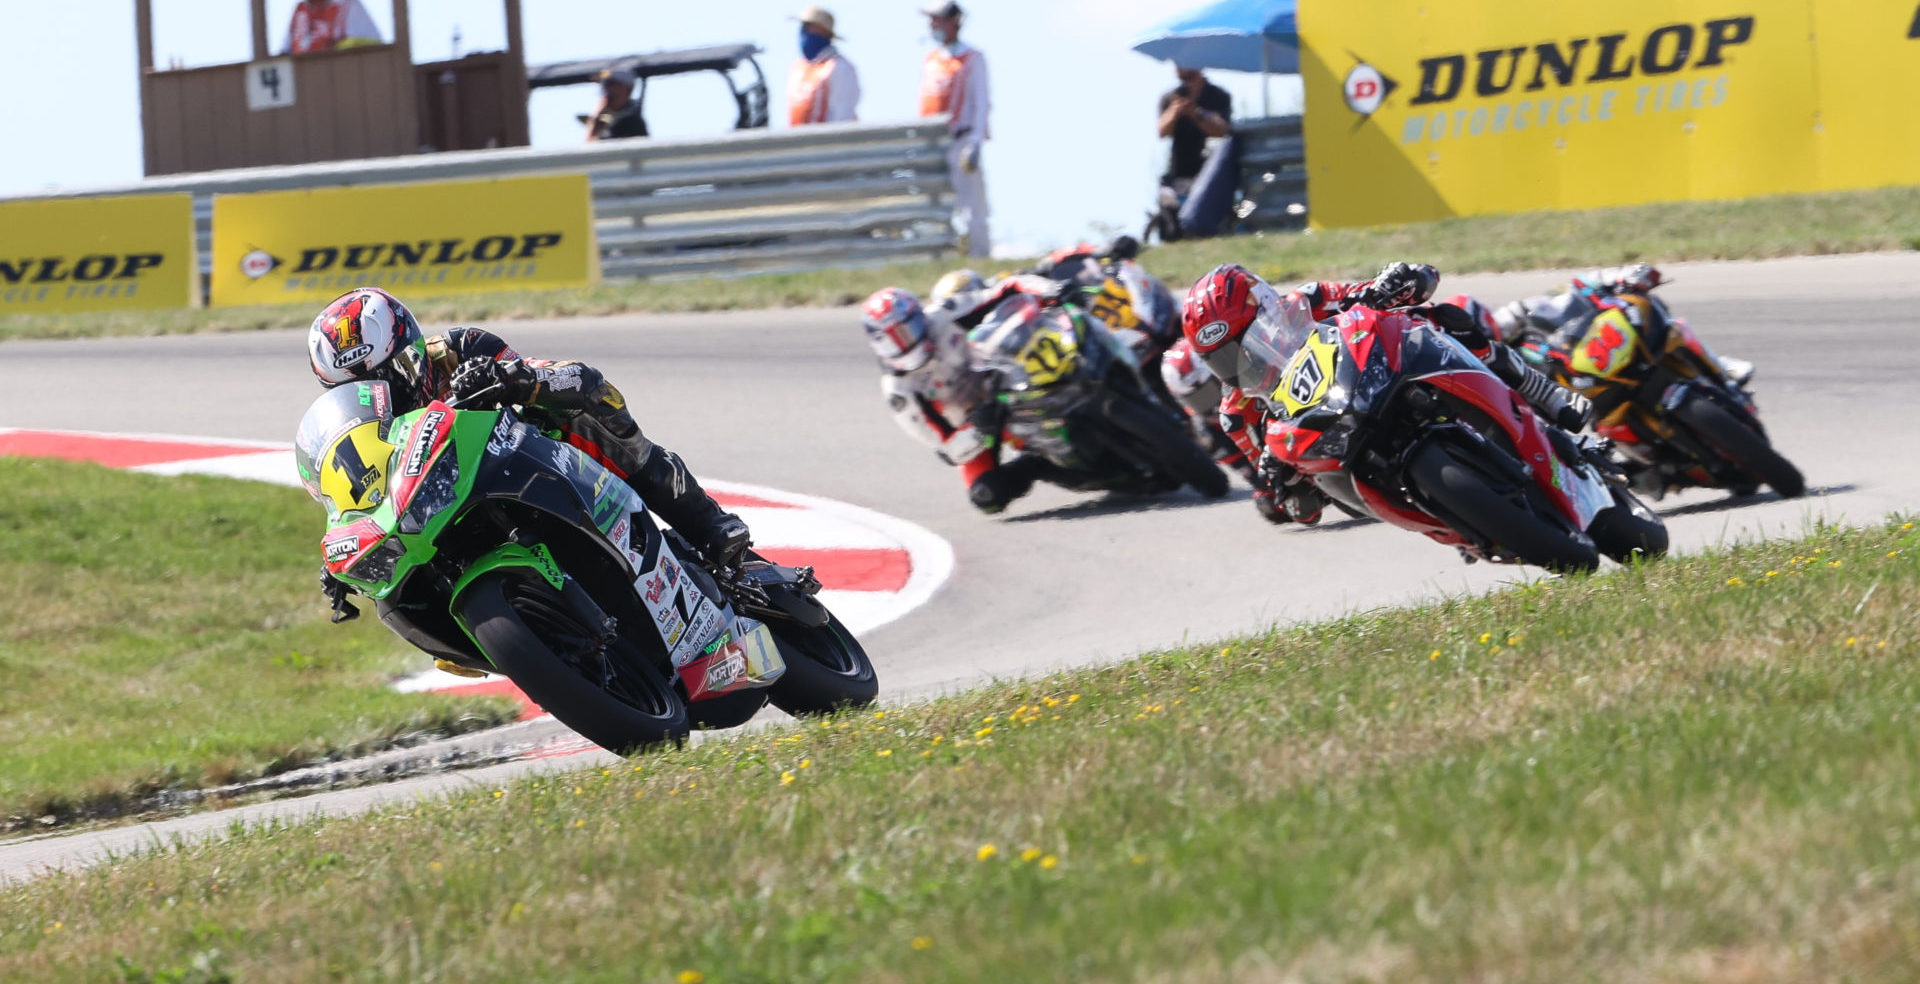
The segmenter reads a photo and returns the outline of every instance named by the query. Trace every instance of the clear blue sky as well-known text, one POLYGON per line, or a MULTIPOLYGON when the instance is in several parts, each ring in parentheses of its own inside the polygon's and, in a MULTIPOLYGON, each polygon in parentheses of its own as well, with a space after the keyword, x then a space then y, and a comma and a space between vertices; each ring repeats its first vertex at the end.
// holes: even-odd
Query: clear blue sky
MULTIPOLYGON (((1137 230, 1165 161, 1165 143, 1153 135, 1156 97, 1173 84, 1172 67, 1129 51, 1128 43, 1144 29, 1203 0, 974 0, 962 36, 989 56, 995 110, 985 159, 997 240, 1026 253, 1092 235, 1096 222, 1137 230)), ((0 157, 0 195, 126 183, 142 176, 132 0, 57 0, 47 3, 9 3, 6 31, 0 32, 0 90, 10 94, 0 115, 10 145, 0 157)), ((786 73, 796 54, 798 0, 710 0, 705 4, 649 0, 523 0, 525 38, 531 63, 745 40, 762 46, 777 126, 784 117, 786 73)), ((860 117, 870 122, 907 118, 915 111, 920 59, 929 43, 920 0, 839 0, 829 3, 864 86, 860 117)), ((176 56, 189 66, 248 60, 251 48, 247 0, 155 0, 155 57, 163 66, 176 56)), ((504 47, 504 24, 498 0, 410 0, 414 60, 449 58, 456 24, 463 52, 504 47)), ((648 94, 648 119, 656 136, 716 134, 731 121, 730 100, 718 78, 705 74, 657 81, 648 94)), ((529 104, 535 146, 564 145, 581 139, 572 114, 589 109, 596 93, 586 86, 541 90, 529 104)), ((1236 116, 1259 115, 1259 76, 1215 71, 1209 77, 1234 95, 1236 116)), ((1298 78, 1273 79, 1274 111, 1298 111, 1298 78)), ((277 51, 294 0, 269 0, 269 35, 277 51)), ((391 38, 390 0, 362 0, 391 38)))

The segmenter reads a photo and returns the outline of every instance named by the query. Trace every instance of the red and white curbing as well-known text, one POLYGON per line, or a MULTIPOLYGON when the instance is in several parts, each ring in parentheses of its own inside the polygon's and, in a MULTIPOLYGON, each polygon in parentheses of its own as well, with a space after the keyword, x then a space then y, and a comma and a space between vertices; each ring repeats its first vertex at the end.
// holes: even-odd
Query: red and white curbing
MULTIPOLYGON (((892 621, 925 603, 953 571, 953 552, 946 540, 916 524, 851 504, 743 483, 705 481, 707 489, 722 506, 739 514, 754 532, 755 549, 781 564, 813 566, 824 587, 820 597, 855 634, 863 633, 892 621)), ((299 486, 290 444, 160 435, 0 428, 0 456, 62 458, 157 474, 205 474, 299 486)), ((400 680, 395 686, 409 692, 509 693, 526 703, 525 720, 542 714, 503 678, 472 681, 431 670, 400 680)), ((544 754, 565 754, 576 749, 555 749, 544 754)))

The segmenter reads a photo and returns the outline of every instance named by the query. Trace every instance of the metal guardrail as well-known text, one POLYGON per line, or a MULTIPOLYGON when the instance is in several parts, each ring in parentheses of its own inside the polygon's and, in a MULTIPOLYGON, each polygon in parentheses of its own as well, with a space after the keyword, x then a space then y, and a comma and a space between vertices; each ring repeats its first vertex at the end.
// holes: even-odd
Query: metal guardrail
POLYGON ((194 194, 197 237, 203 272, 210 262, 212 195, 245 192, 583 172, 589 176, 604 276, 639 277, 678 274, 726 275, 808 269, 936 254, 953 248, 951 189, 945 154, 949 138, 943 116, 900 124, 828 124, 778 131, 741 131, 720 138, 615 140, 565 148, 459 151, 398 157, 167 175, 127 185, 60 192, 40 198, 186 191, 194 194))
POLYGON ((1240 232, 1303 228, 1307 218, 1307 173, 1300 115, 1234 121, 1234 133, 1241 139, 1240 178, 1241 201, 1236 212, 1240 232))

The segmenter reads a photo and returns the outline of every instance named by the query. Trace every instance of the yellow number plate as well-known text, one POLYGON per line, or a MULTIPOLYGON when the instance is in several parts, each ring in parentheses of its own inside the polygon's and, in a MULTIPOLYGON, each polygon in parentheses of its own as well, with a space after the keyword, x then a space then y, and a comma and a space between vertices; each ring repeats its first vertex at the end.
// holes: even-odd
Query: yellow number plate
POLYGON ((1604 311, 1591 322, 1585 334, 1570 352, 1569 366, 1575 374, 1609 379, 1632 363, 1632 352, 1639 342, 1638 330, 1630 323, 1622 310, 1616 308, 1604 311))
POLYGON ((386 492, 387 478, 386 471, 394 447, 379 437, 380 421, 365 421, 339 437, 321 458, 319 484, 321 492, 336 513, 368 510, 377 506, 386 492))
POLYGON ((1046 386, 1071 372, 1077 354, 1071 344, 1063 339, 1056 331, 1046 330, 1035 334, 1021 354, 1022 363, 1031 383, 1037 386, 1046 386))
POLYGON ((1282 376, 1280 384, 1271 395, 1272 400, 1280 404, 1288 417, 1296 416, 1324 401, 1331 387, 1336 356, 1339 345, 1338 341, 1325 339, 1316 331, 1293 356, 1282 376))
POLYGON ((1115 329, 1137 329, 1140 323, 1133 309, 1130 292, 1116 278, 1108 277, 1101 286, 1100 294, 1089 303, 1089 311, 1109 327, 1115 329))

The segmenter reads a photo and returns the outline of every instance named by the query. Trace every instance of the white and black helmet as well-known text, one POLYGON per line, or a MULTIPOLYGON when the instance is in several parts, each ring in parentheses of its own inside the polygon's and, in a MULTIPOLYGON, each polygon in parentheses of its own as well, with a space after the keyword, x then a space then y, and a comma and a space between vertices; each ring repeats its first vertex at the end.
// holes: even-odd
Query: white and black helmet
POLYGON ((380 288, 364 287, 347 292, 329 304, 314 320, 307 335, 311 369, 324 386, 331 387, 362 380, 386 380, 403 391, 430 398, 433 381, 426 377, 431 368, 425 354, 424 338, 414 315, 396 298, 380 288))

